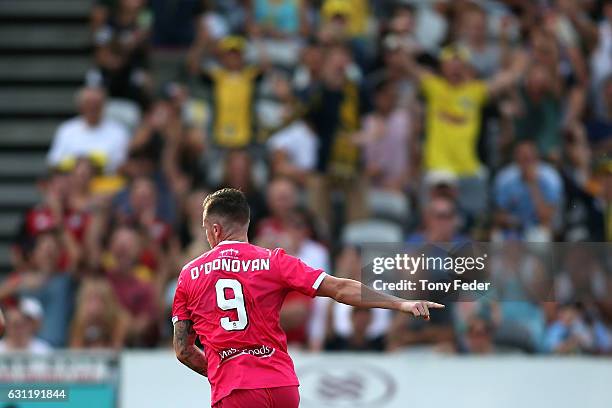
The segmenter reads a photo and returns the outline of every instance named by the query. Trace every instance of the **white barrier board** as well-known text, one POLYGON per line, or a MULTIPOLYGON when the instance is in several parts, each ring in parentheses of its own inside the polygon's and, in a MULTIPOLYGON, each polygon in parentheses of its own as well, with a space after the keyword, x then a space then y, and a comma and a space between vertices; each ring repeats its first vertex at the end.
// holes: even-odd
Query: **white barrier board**
MULTIPOLYGON (((612 358, 498 356, 490 357, 467 357, 409 354, 307 354, 292 352, 300 381, 301 407, 306 408, 328 407, 333 408, 401 408, 422 406, 464 408, 486 407, 507 408, 523 407, 586 408, 612 408, 612 358)), ((210 388, 206 380, 180 364, 171 352, 135 352, 123 353, 120 395, 121 407, 166 408, 170 407, 193 408, 209 407, 210 402, 210 388)))

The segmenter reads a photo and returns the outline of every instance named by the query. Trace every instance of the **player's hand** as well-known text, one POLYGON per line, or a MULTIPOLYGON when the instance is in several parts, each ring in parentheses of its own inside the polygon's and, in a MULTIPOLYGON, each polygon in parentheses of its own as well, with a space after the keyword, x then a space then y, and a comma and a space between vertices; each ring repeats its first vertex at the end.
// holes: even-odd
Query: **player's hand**
POLYGON ((422 317, 426 320, 430 320, 430 315, 429 308, 444 308, 445 305, 429 301, 404 301, 400 306, 400 311, 413 314, 416 317, 422 317))

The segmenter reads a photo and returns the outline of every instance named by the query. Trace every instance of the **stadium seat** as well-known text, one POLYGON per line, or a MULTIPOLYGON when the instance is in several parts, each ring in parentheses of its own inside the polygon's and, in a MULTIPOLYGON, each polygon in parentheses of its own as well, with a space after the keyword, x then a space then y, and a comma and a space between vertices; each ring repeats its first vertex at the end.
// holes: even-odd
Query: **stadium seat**
POLYGON ((18 23, 16 24, 2 24, 0 27, 0 48, 13 50, 46 49, 58 49, 65 50, 84 49, 90 45, 90 40, 89 29, 86 25, 80 26, 63 25, 46 23, 37 24, 35 31, 29 27, 18 23))
POLYGON ((347 224, 341 234, 341 240, 344 245, 359 245, 371 243, 392 243, 401 242, 403 238, 402 228, 396 223, 390 221, 378 219, 369 219, 371 220, 358 221, 347 224))
MULTIPOLYGON (((59 88, 50 86, 30 87, 21 87, 11 86, 4 88, 0 95, 0 111, 6 115, 13 114, 25 115, 38 113, 42 111, 49 115, 70 115, 74 113, 74 89, 68 88, 59 88)), ((2 31, 0 27, 0 38, 2 31)))
POLYGON ((21 213, 8 212, 0 214, 0 238, 13 238, 16 234, 22 221, 21 213))
POLYGON ((87 1, 61 0, 2 0, 0 3, 0 14, 15 17, 28 17, 26 18, 39 17, 50 18, 54 17, 88 18, 91 8, 93 2, 87 1))
POLYGON ((368 203, 372 216, 378 218, 387 219, 398 222, 403 224, 408 218, 410 214, 410 202, 404 194, 390 191, 378 190, 371 190, 368 194, 368 203))
POLYGON ((39 119, 35 121, 24 119, 11 119, 0 122, 0 149, 7 148, 22 148, 42 151, 46 152, 52 140, 56 130, 62 121, 58 119, 39 119))
POLYGON ((6 244, 2 243, 1 245, 0 243, 0 270, 9 270, 11 266, 11 253, 10 248, 11 248, 10 244, 6 244))
POLYGON ((35 185, 30 185, 6 183, 2 183, 0 186, 0 207, 23 208, 28 208, 41 201, 40 193, 35 185))
POLYGON ((79 56, 63 56, 59 57, 55 56, 36 57, 28 56, 18 56, 6 60, 0 66, 0 76, 3 80, 37 82, 69 81, 76 84, 80 83, 91 63, 91 58, 79 56))
POLYGON ((0 175, 3 179, 26 178, 34 179, 44 175, 47 169, 45 153, 4 153, 0 153, 0 175))

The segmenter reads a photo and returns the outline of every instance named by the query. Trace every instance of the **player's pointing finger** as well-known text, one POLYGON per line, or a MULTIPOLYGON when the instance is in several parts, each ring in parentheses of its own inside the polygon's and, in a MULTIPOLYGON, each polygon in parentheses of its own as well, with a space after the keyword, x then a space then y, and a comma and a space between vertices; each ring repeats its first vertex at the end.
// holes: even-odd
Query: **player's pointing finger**
POLYGON ((445 305, 433 302, 426 302, 427 306, 431 308, 445 308, 445 305))
POLYGON ((418 309, 419 313, 420 316, 424 316, 426 315, 425 311, 424 304, 423 302, 417 302, 415 306, 418 309))
POLYGON ((423 306, 424 316, 425 320, 429 320, 429 315, 430 315, 428 307, 428 302, 423 302, 423 306))

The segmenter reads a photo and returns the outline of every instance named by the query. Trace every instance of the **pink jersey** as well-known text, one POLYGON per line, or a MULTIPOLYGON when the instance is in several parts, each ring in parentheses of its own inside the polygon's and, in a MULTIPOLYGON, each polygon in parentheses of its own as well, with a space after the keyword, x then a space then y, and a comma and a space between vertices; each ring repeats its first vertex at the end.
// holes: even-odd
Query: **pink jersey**
POLYGON ((215 248, 185 265, 180 274, 174 300, 172 318, 173 322, 190 319, 204 347, 208 363, 208 377, 211 385, 213 405, 236 389, 252 389, 299 385, 292 361, 287 351, 286 337, 279 323, 280 309, 286 296, 292 289, 314 298, 318 288, 325 276, 325 272, 308 266, 298 259, 287 254, 281 249, 269 250, 245 242, 223 241, 215 248))

